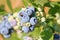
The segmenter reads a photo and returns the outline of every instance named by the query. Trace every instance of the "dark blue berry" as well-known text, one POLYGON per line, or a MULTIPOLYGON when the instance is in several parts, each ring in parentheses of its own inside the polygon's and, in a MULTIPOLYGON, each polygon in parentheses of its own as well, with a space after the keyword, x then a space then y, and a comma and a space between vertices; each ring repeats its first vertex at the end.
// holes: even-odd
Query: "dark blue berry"
POLYGON ((59 35, 58 34, 54 34, 54 39, 59 39, 59 35))

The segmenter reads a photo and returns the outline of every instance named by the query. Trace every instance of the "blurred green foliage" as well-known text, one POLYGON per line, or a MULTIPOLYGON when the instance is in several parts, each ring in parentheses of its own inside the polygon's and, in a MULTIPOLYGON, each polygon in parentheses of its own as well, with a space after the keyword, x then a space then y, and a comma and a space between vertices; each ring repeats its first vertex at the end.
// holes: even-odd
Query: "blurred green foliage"
POLYGON ((10 0, 6 0, 8 6, 13 13, 12 6, 10 0))
POLYGON ((5 15, 6 14, 5 7, 4 5, 0 5, 0 15, 5 15))
POLYGON ((6 11, 4 9, 4 5, 1 5, 0 8, 0 12, 6 11))

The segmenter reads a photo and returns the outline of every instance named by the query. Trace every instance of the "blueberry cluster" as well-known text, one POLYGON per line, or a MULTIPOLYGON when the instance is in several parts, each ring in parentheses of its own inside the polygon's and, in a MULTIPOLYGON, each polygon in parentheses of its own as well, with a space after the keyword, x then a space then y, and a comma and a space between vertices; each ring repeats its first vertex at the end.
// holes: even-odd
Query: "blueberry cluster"
POLYGON ((9 21, 8 22, 8 17, 6 16, 4 16, 2 22, 0 24, 0 34, 1 34, 6 38, 10 37, 10 35, 13 31, 13 29, 9 21))
POLYGON ((10 14, 3 16, 2 22, 0 24, 0 34, 2 34, 5 38, 9 38, 11 34, 14 30, 20 30, 17 28, 21 27, 22 31, 26 32, 24 33, 28 33, 28 32, 33 30, 34 28, 34 26, 37 22, 37 20, 35 16, 34 17, 35 12, 35 8, 33 7, 28 7, 24 10, 20 10, 18 13, 10 14))
POLYGON ((22 20, 20 20, 20 26, 22 27, 22 31, 24 31, 25 33, 29 33, 28 32, 33 30, 34 29, 34 25, 37 23, 37 19, 36 18, 33 14, 35 14, 35 8, 33 7, 28 7, 24 10, 22 10, 18 13, 18 17, 22 20))

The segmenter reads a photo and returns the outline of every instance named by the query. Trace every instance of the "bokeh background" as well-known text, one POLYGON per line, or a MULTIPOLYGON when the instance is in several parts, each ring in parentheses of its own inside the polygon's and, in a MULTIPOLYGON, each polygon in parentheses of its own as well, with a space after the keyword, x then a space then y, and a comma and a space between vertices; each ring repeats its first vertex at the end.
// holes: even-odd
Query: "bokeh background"
MULTIPOLYGON (((36 26, 34 31, 27 34, 23 33, 22 32, 23 36, 27 35, 31 35, 32 37, 39 38, 37 37, 41 36, 43 40, 54 40, 54 34, 56 33, 60 35, 60 24, 56 23, 55 16, 56 13, 58 13, 60 17, 60 0, 0 0, 0 15, 2 16, 7 14, 10 13, 14 13, 20 11, 21 8, 24 8, 28 6, 34 6, 36 8, 36 12, 39 12, 39 9, 37 8, 41 8, 45 18, 46 18, 46 21, 47 25, 43 23, 41 23, 41 22, 38 18, 38 16, 36 16, 38 20, 38 22, 36 26), (51 17, 51 19, 48 18, 51 17), (48 16, 49 15, 51 16, 48 16), (56 24, 56 25, 55 26, 55 24, 56 24), (45 28, 45 26, 46 26, 46 27, 45 28)), ((17 36, 18 35, 14 32, 13 32, 11 37, 7 39, 6 39, 1 36, 0 38, 2 38, 2 40, 22 40, 22 38, 19 39, 17 36)), ((3 17, 0 17, 0 19, 1 18, 3 17)), ((41 17, 41 16, 40 15, 40 17, 41 17)), ((59 22, 60 22, 60 21, 59 20, 59 22)))

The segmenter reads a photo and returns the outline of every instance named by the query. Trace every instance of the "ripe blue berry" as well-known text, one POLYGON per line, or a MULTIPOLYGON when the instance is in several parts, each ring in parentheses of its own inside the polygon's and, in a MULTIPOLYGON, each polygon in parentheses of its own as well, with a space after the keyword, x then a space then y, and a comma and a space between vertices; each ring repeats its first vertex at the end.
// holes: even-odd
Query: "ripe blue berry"
POLYGON ((34 30, 34 26, 32 24, 30 27, 31 32, 32 31, 34 30))
POLYGON ((30 20, 31 25, 35 25, 37 22, 36 18, 34 17, 33 16, 30 20))
POLYGON ((22 32, 23 30, 26 34, 27 33, 29 32, 29 27, 23 26, 22 28, 22 32))
POLYGON ((59 34, 54 34, 54 39, 59 39, 59 34))

